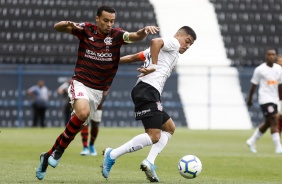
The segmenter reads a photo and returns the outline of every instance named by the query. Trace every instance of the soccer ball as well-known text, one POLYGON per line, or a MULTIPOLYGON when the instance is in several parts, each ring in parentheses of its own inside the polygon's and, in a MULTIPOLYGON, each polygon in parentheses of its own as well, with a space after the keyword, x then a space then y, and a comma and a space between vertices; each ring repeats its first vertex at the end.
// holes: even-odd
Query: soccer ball
POLYGON ((195 178, 201 173, 202 169, 202 164, 199 158, 193 155, 186 155, 179 160, 178 165, 178 170, 180 174, 184 177, 188 179, 192 179, 195 178))

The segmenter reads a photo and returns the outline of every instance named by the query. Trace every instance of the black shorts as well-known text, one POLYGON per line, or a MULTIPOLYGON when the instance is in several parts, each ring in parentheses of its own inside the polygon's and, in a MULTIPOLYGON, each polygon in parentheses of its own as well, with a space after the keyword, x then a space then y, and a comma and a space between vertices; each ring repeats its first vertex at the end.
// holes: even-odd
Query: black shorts
POLYGON ((162 124, 166 122, 170 117, 169 116, 163 109, 161 102, 160 95, 157 89, 150 85, 141 81, 132 89, 131 95, 133 102, 135 106, 135 119, 138 120, 142 120, 143 123, 145 128, 157 128, 161 129, 162 124))
POLYGON ((162 129, 162 125, 170 119, 169 115, 164 111, 163 110, 162 114, 155 115, 146 117, 142 119, 142 123, 143 123, 145 129, 152 129, 150 128, 162 129))
POLYGON ((273 103, 268 103, 260 105, 262 111, 264 116, 265 117, 276 114, 278 113, 278 109, 277 104, 273 103))

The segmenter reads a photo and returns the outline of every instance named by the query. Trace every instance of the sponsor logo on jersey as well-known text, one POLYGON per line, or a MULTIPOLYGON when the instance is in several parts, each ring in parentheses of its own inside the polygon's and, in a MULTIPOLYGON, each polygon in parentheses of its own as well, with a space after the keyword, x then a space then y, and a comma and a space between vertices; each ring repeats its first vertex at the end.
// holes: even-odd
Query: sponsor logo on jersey
POLYGON ((267 83, 269 85, 277 85, 278 83, 278 81, 276 80, 268 80, 267 83))
POLYGON ((98 53, 91 50, 86 49, 86 52, 85 57, 90 58, 95 60, 104 61, 112 61, 112 53, 106 53, 108 52, 103 53, 105 52, 98 53))

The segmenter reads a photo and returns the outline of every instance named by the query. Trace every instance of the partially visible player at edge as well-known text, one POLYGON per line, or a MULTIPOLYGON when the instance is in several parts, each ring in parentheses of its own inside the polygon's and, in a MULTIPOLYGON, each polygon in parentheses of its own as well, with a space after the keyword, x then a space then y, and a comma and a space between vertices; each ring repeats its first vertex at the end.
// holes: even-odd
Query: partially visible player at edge
POLYGON ((282 149, 278 127, 278 122, 279 118, 278 109, 279 98, 278 91, 278 85, 282 83, 282 67, 275 63, 277 58, 276 55, 276 50, 271 48, 268 49, 266 49, 265 56, 265 62, 256 67, 253 73, 251 80, 251 85, 247 101, 247 106, 252 106, 253 102, 252 98, 257 86, 259 85, 258 96, 258 101, 260 105, 262 112, 264 116, 264 121, 257 127, 252 135, 246 142, 251 152, 255 153, 257 152, 256 147, 256 143, 264 134, 270 127, 271 136, 275 147, 275 153, 282 154, 282 149))
POLYGON ((131 93, 132 100, 135 106, 135 116, 136 120, 141 120, 144 126, 145 132, 134 137, 124 144, 117 148, 106 148, 103 153, 104 155, 104 160, 102 166, 102 174, 104 178, 108 178, 111 169, 117 158, 127 153, 138 151, 147 146, 152 146, 147 158, 142 161, 140 167, 145 172, 146 178, 152 182, 159 182, 159 179, 156 173, 156 167, 154 164, 157 155, 162 151, 173 134, 175 129, 175 125, 173 121, 163 108, 161 102, 161 96, 165 82, 170 75, 178 60, 180 54, 183 54, 193 44, 196 39, 196 34, 193 29, 187 26, 183 26, 178 30, 174 36, 158 38, 152 39, 150 47, 143 52, 127 56, 122 57, 120 61, 132 61, 142 59, 144 54, 146 60, 143 66, 137 70, 142 74, 140 74, 136 84, 131 93))
POLYGON ((40 181, 45 177, 48 164, 55 168, 58 164, 65 150, 75 137, 85 125, 89 121, 86 121, 89 115, 91 118, 93 111, 97 108, 101 101, 103 95, 103 91, 107 91, 112 83, 117 71, 120 58, 120 49, 123 44, 131 43, 137 41, 143 40, 149 33, 154 34, 160 29, 155 26, 147 26, 135 32, 127 32, 119 28, 113 28, 116 16, 114 8, 104 5, 99 7, 96 14, 96 25, 87 22, 85 23, 77 23, 70 21, 63 21, 59 22, 54 25, 55 30, 74 35, 79 39, 78 56, 71 83, 68 92, 75 114, 70 119, 65 129, 57 138, 52 148, 47 152, 40 153, 40 163, 36 171, 36 176, 40 181))
MULTIPOLYGON (((279 113, 279 117, 278 128, 280 136, 281 138, 282 124, 282 87, 281 83, 278 87, 279 91, 279 104, 280 102, 279 106, 280 104, 279 113)), ((282 68, 282 55, 278 55, 277 60, 277 64, 279 64, 282 68)))

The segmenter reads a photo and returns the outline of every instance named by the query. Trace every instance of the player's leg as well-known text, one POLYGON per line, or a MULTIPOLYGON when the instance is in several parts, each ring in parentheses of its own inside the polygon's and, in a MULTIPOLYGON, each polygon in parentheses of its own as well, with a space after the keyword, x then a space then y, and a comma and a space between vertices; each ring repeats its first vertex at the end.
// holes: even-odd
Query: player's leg
MULTIPOLYGON (((89 146, 90 155, 92 156, 96 156, 97 154, 97 150, 96 152, 95 146, 94 144, 97 138, 99 130, 99 123, 101 121, 101 117, 99 122, 98 122, 96 118, 96 121, 92 120, 91 121, 90 135, 89 146)), ((99 112, 102 116, 102 110, 96 110, 99 111, 98 114, 99 112)))
MULTIPOLYGON (((74 114, 69 121, 63 133, 60 134, 56 140, 53 146, 49 151, 45 153, 45 152, 40 155, 40 163, 36 171, 36 177, 40 180, 41 180, 45 177, 48 164, 52 166, 52 167, 56 167, 64 151, 72 140, 73 140, 76 134, 80 131, 80 127, 81 127, 84 121, 82 121, 78 118, 76 114, 74 114)), ((87 106, 89 104, 87 100, 83 99, 79 99, 79 102, 76 102, 77 107, 78 106, 83 104, 87 106), (87 101, 87 103, 83 102, 87 101)), ((75 109, 79 112, 78 108, 75 109)), ((78 117, 82 117, 81 113, 80 116, 78 117)))
POLYGON ((279 120, 278 125, 278 129, 280 137, 281 137, 282 125, 282 114, 279 115, 279 118, 278 122, 279 120))
POLYGON ((251 137, 246 141, 246 143, 248 146, 251 152, 255 153, 257 152, 256 147, 256 142, 262 137, 265 132, 269 127, 270 126, 268 122, 266 120, 260 124, 255 130, 251 137))
POLYGON ((161 114, 158 115, 152 116, 151 116, 143 118, 142 120, 145 130, 146 133, 140 134, 134 137, 130 140, 124 144, 119 147, 114 149, 110 148, 106 148, 103 154, 104 154, 104 161, 102 167, 102 173, 105 178, 108 178, 111 168, 117 158, 127 153, 134 152, 139 150, 147 146, 149 146, 158 141, 160 137, 162 121, 158 120, 163 118, 161 114), (160 127, 159 129, 154 127, 156 126, 160 127), (158 123, 160 125, 155 125, 158 123))
POLYGON ((246 143, 249 148, 251 152, 255 153, 257 152, 256 147, 256 143, 263 135, 270 126, 269 121, 266 120, 266 119, 268 112, 268 104, 262 104, 264 105, 260 105, 262 112, 265 116, 264 118, 265 118, 264 122, 263 122, 257 127, 252 135, 246 142, 246 143))
POLYGON ((32 123, 33 121, 32 127, 37 127, 38 119, 39 114, 37 105, 36 104, 32 104, 33 114, 33 119, 32 123))
POLYGON ((272 114, 267 117, 267 121, 271 122, 270 123, 271 136, 274 144, 275 146, 275 153, 280 154, 282 154, 282 148, 280 140, 279 130, 278 127, 279 115, 277 112, 276 114, 272 114))
POLYGON ((46 126, 45 123, 45 116, 47 108, 43 107, 41 107, 40 110, 40 123, 41 127, 45 127, 46 126))
POLYGON ((91 120, 90 138, 89 143, 89 147, 90 155, 92 156, 96 156, 98 154, 95 148, 95 145, 94 145, 98 135, 99 131, 99 125, 102 119, 102 107, 105 100, 109 93, 109 90, 103 92, 103 97, 101 101, 101 102, 97 108, 98 109, 94 111, 94 116, 91 120))
POLYGON ((84 126, 81 131, 81 135, 83 147, 83 152, 82 150, 80 154, 83 156, 89 155, 88 141, 88 137, 89 133, 88 132, 89 124, 88 124, 84 126))
POLYGON ((42 179, 45 177, 48 164, 52 166, 52 167, 56 167, 64 151, 84 125, 83 124, 89 115, 90 113, 90 108, 89 101, 95 101, 97 107, 102 97, 102 91, 96 90, 92 90, 88 89, 81 83, 77 81, 73 81, 69 88, 69 97, 71 98, 71 102, 75 112, 70 119, 64 131, 59 135, 51 149, 48 153, 44 155, 44 159, 40 158, 40 164, 36 171, 36 176, 38 179, 42 179), (76 97, 76 99, 72 98, 76 97))
POLYGON ((72 141, 76 135, 83 127, 83 125, 87 118, 90 113, 90 108, 88 100, 82 98, 80 99, 76 99, 73 105, 74 107, 75 113, 71 118, 66 127, 63 133, 59 136, 60 140, 56 141, 53 147, 49 152, 50 156, 48 159, 48 163, 53 167, 56 167, 64 151, 72 141))
POLYGON ((175 130, 175 125, 173 121, 168 114, 164 111, 163 112, 163 123, 162 127, 161 136, 158 142, 152 145, 152 147, 147 157, 147 159, 150 163, 154 164, 156 158, 161 152, 163 150, 167 143, 169 141, 175 130))
POLYGON ((144 171, 146 175, 147 179, 148 179, 152 182, 159 182, 159 180, 157 176, 155 171, 156 167, 154 166, 155 160, 158 155, 162 151, 173 134, 175 129, 175 125, 171 118, 169 116, 164 110, 163 113, 163 122, 161 134, 159 141, 157 143, 153 144, 148 155, 146 159, 142 161, 141 166, 142 171, 144 171))
POLYGON ((282 102, 280 99, 278 108, 279 110, 278 109, 279 114, 278 127, 279 134, 281 138, 282 124, 282 102))

